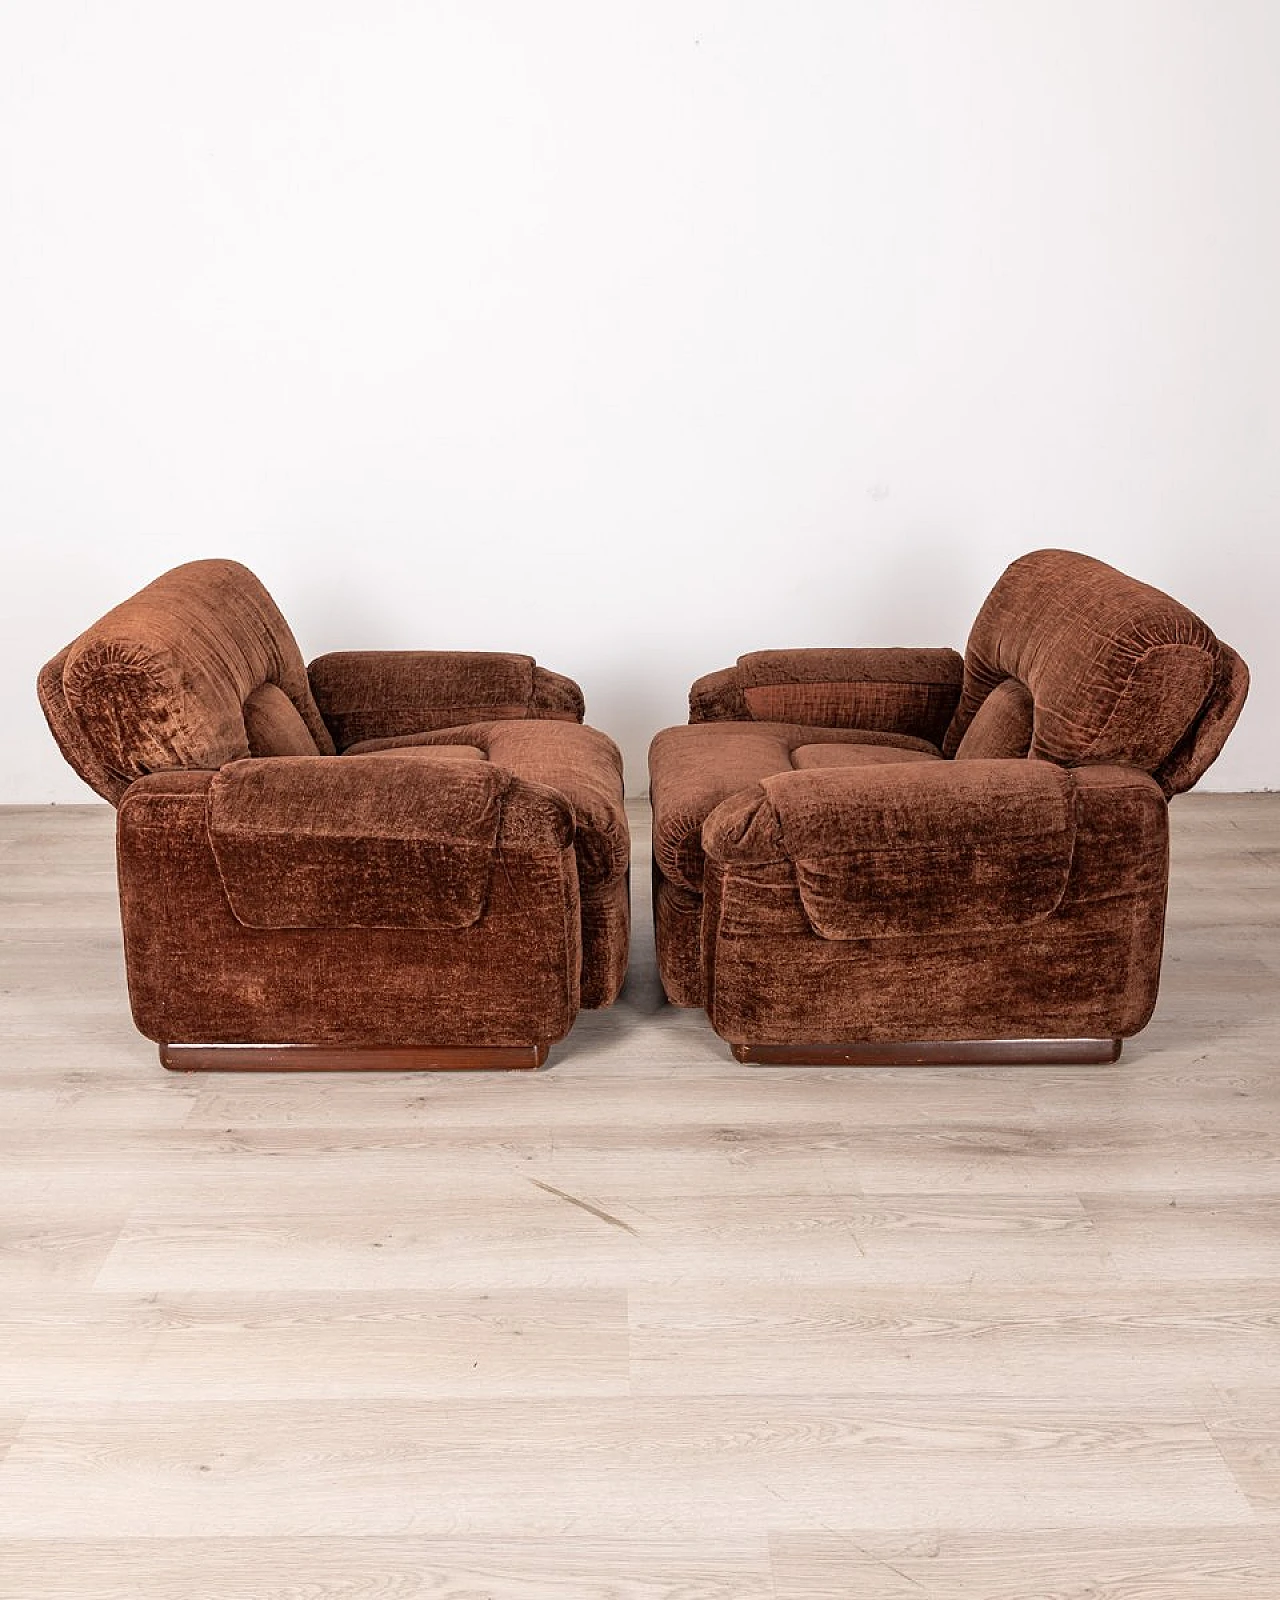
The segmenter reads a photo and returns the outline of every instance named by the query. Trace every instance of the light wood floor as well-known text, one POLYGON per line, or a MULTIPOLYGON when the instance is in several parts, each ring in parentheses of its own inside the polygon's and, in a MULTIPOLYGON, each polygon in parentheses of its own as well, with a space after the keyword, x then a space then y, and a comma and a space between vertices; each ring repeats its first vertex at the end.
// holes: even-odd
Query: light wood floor
POLYGON ((1115 1067, 848 1071, 738 1067, 700 1015, 662 1005, 648 927, 645 814, 637 809, 636 960, 624 1000, 609 1014, 587 1014, 536 1076, 169 1077, 129 1022, 116 922, 110 814, 104 807, 0 812, 0 1595, 30 1600, 845 1600, 1277 1600, 1280 1571, 1280 796, 1190 797, 1175 803, 1176 862, 1163 995, 1154 1021, 1115 1067))

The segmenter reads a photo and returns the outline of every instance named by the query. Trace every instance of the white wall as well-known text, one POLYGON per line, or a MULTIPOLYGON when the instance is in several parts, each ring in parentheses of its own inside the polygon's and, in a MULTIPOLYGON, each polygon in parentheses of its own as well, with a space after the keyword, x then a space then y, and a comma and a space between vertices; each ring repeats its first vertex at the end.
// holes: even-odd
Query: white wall
POLYGON ((309 656, 337 646, 524 649, 585 684, 590 718, 622 740, 636 791, 650 732, 683 716, 689 679, 752 648, 806 643, 962 643, 976 606, 1008 558, 1041 544, 1070 544, 1114 561, 1190 602, 1254 667, 1254 697, 1210 785, 1280 786, 1277 510, 1280 505, 1280 96, 1280 8, 1270 0, 422 0, 9 1, 0 12, 0 713, 5 731, 0 800, 24 802, 89 798, 58 756, 33 701, 36 666, 109 605, 172 563, 214 553, 245 559, 275 592, 309 656))

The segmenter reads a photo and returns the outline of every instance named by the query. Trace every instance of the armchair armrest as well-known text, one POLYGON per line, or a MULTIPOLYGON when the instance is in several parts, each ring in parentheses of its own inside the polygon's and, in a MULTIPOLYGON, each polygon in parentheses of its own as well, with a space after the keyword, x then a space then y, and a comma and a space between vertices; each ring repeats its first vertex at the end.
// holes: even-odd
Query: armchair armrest
POLYGON ((751 714, 744 697, 737 665, 707 673, 695 680, 689 691, 689 724, 720 720, 745 721, 751 720, 751 714))
POLYGON ((314 698, 339 750, 370 739, 400 737, 474 722, 535 718, 581 722, 585 711, 581 689, 571 679, 538 666, 531 656, 495 652, 427 651, 354 651, 329 653, 312 661, 307 670, 314 698))
POLYGON ((847 727, 909 735, 940 745, 960 697, 964 659, 954 650, 923 648, 818 648, 764 651, 741 655, 735 667, 700 677, 690 691, 690 722, 723 718, 794 723, 822 727, 847 727))
MULTIPOLYGON (((575 832, 568 802, 540 785, 529 784, 492 763, 433 760, 417 751, 403 757, 266 757, 234 762, 216 772, 162 773, 131 784, 120 806, 118 824, 122 891, 129 904, 129 881, 169 854, 170 837, 192 827, 191 804, 199 806, 199 830, 222 892, 237 924, 259 930, 367 928, 466 929, 484 916, 492 871, 500 857, 540 858, 553 879, 563 872, 575 832)), ((186 886, 175 882, 170 892, 181 896, 186 886)))
POLYGON ((976 760, 962 763, 922 763, 778 774, 722 803, 703 826, 703 845, 709 864, 725 874, 761 883, 793 882, 811 929, 826 940, 969 934, 1043 921, 1060 907, 1074 874, 1096 879, 1088 888, 1100 897, 1138 888, 1163 894, 1167 808, 1160 789, 1146 774, 1119 768, 1064 769, 1046 761, 976 760))
POLYGON ((246 760, 223 767, 210 784, 207 819, 210 841, 227 897, 238 922, 254 928, 376 927, 467 928, 482 917, 496 856, 508 846, 541 846, 556 863, 573 839, 573 815, 558 795, 523 783, 493 763, 425 759, 416 751, 403 757, 349 757, 340 761, 285 757, 246 760))

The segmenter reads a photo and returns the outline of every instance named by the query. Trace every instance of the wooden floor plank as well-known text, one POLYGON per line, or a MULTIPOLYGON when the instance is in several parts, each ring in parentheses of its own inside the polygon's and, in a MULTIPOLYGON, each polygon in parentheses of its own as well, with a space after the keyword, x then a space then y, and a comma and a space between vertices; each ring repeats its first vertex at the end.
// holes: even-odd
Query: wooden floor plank
POLYGON ((38 1574, 40 1600, 160 1600, 199 1596, 201 1600, 772 1600, 774 1592, 765 1537, 749 1534, 709 1546, 701 1540, 561 1537, 541 1540, 494 1536, 482 1540, 415 1538, 325 1538, 32 1540, 0 1542, 0 1586, 8 1573, 25 1586, 38 1574))
POLYGON ((568 1190, 599 1190, 636 1199, 769 1194, 857 1194, 856 1135, 839 1123, 759 1124, 746 1127, 674 1126, 640 1129, 619 1125, 433 1127, 426 1121, 407 1127, 177 1127, 161 1122, 132 1129, 111 1122, 96 1128, 62 1124, 0 1131, 0 1213, 30 1197, 72 1205, 91 1196, 139 1207, 163 1193, 166 1207, 225 1209, 230 1196, 240 1208, 382 1215, 402 1208, 408 1198, 416 1210, 459 1193, 507 1202, 537 1181, 568 1190))
POLYGON ((1251 1278, 1263 1283, 1280 1281, 1280 1192, 1256 1192, 1081 1195, 1081 1202, 1118 1273, 1128 1280, 1143 1278, 1165 1283, 1182 1279, 1251 1278))
POLYGON ((777 1600, 956 1600, 1193 1600, 1271 1600, 1280 1590, 1280 1545, 1272 1530, 1199 1525, 1193 1521, 1178 1530, 1166 1526, 1045 1530, 1030 1534, 1002 1532, 886 1533, 857 1527, 775 1533, 771 1539, 777 1600))
POLYGON ((738 1397, 681 1397, 315 1402, 210 1409, 193 1405, 119 1406, 87 1416, 82 1410, 33 1409, 0 1466, 0 1538, 248 1536, 509 1534, 515 1518, 523 1533, 730 1537, 770 1525, 821 1528, 857 1509, 866 1526, 1042 1527, 1046 1522, 1249 1523, 1254 1513, 1196 1410, 1168 1399, 1112 1405, 993 1396, 935 1397, 914 1395, 738 1397))
POLYGON ((1054 1284, 920 1284, 889 1288, 862 1284, 791 1285, 784 1297, 772 1286, 703 1287, 693 1290, 634 1289, 630 1297, 632 1372, 638 1394, 809 1394, 816 1386, 832 1394, 852 1395, 910 1384, 913 1393, 946 1397, 982 1393, 1067 1400, 1083 1391, 1109 1402, 1209 1393, 1215 1384, 1250 1384, 1260 1372, 1280 1372, 1280 1322, 1273 1285, 1257 1282, 1106 1283, 1083 1279, 1054 1284))
POLYGON ((306 1293, 117 1295, 90 1293, 12 1297, 0 1307, 0 1404, 32 1409, 76 1401, 90 1408, 159 1403, 222 1406, 286 1399, 436 1398, 487 1396, 622 1396, 629 1393, 629 1340, 625 1295, 618 1291, 532 1291, 398 1295, 329 1290, 306 1293))
MULTIPOLYGON (((1217 1447, 1259 1518, 1280 1525, 1280 1385, 1269 1386, 1257 1380, 1280 1375, 1280 1361, 1258 1365, 1252 1381, 1237 1382, 1227 1377, 1215 1385, 1212 1397, 1202 1404, 1202 1412, 1217 1447)), ((1280 1526, 1275 1527, 1275 1537, 1280 1543, 1280 1526)))

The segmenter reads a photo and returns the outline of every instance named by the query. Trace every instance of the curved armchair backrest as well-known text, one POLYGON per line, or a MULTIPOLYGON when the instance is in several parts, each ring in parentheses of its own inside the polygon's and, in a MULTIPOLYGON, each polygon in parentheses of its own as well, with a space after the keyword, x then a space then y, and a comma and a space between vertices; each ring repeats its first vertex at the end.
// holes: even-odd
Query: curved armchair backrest
POLYGON ((116 803, 133 780, 148 773, 183 768, 212 769, 253 754, 333 754, 333 742, 313 699, 302 657, 289 626, 260 581, 246 567, 230 560, 201 560, 171 570, 109 612, 46 665, 37 683, 40 703, 63 754, 80 776, 105 798, 116 803))
POLYGON ((1238 716, 1249 686, 1246 664, 1193 613, 1167 595, 1081 553, 1053 549, 1034 552, 1015 561, 999 579, 975 621, 966 650, 961 698, 943 744, 946 755, 1027 754, 1068 766, 1114 762, 1148 771, 1169 795, 1191 788, 1216 757, 1238 716))

